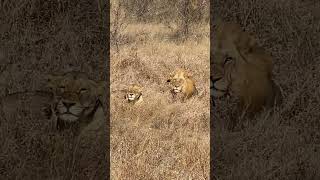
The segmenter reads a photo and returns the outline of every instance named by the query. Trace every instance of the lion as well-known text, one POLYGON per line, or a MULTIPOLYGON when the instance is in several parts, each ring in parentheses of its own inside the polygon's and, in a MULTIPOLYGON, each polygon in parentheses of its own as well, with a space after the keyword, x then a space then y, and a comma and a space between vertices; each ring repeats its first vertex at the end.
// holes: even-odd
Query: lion
POLYGON ((135 104, 139 104, 143 101, 142 90, 143 90, 142 86, 135 84, 133 84, 129 86, 128 89, 125 90, 125 99, 126 99, 128 103, 135 105, 135 104))
POLYGON ((173 73, 172 73, 170 78, 168 78, 167 82, 170 83, 171 87, 171 91, 170 91, 174 98, 176 98, 179 94, 184 102, 186 100, 188 99, 194 95, 198 95, 198 91, 196 87, 195 82, 192 78, 192 76, 185 70, 181 68, 179 68, 173 73))
POLYGON ((102 104, 103 88, 105 84, 104 81, 95 81, 88 78, 87 74, 80 72, 76 71, 72 71, 59 75, 47 75, 47 86, 49 90, 53 95, 53 99, 51 103, 51 111, 50 118, 54 124, 56 129, 61 130, 72 127, 75 131, 77 135, 85 129, 88 128, 93 129, 97 129, 101 124, 105 123, 104 113, 102 104))
POLYGON ((259 112, 263 109, 269 108, 282 103, 282 94, 279 86, 274 82, 272 73, 273 67, 272 57, 261 47, 260 48, 254 38, 247 32, 243 31, 239 25, 234 23, 229 22, 227 23, 221 23, 217 25, 217 30, 215 33, 213 48, 213 68, 211 80, 212 85, 211 90, 211 94, 214 98, 214 99, 226 97, 228 95, 239 98, 238 110, 242 113, 241 118, 246 114, 250 116, 259 112))

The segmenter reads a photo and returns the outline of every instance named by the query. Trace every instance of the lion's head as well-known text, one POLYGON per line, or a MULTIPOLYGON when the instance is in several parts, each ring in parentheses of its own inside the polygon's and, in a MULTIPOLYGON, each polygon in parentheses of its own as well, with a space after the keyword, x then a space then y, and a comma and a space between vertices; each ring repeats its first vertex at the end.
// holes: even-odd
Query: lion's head
POLYGON ((249 33, 243 31, 238 24, 230 23, 222 23, 218 25, 217 30, 214 34, 213 52, 213 60, 212 64, 213 68, 211 80, 212 84, 211 91, 212 95, 216 98, 223 97, 228 94, 240 98, 240 105, 242 109, 251 112, 255 112, 260 110, 265 106, 273 106, 276 101, 281 102, 281 94, 279 88, 272 79, 272 73, 273 65, 271 56, 266 53, 265 50, 258 46, 255 40, 249 33))
POLYGON ((67 124, 81 123, 81 121, 88 121, 93 116, 97 109, 101 104, 100 98, 103 94, 104 81, 99 82, 89 79, 85 73, 77 72, 73 71, 60 75, 47 75, 47 81, 48 79, 47 85, 50 89, 54 96, 54 101, 52 106, 53 112, 56 117, 57 121, 57 128, 61 128, 67 124))
POLYGON ((130 103, 134 104, 139 103, 143 101, 142 93, 143 89, 142 86, 135 84, 131 84, 133 85, 130 85, 126 91, 125 98, 130 103))
POLYGON ((171 88, 171 92, 173 96, 175 96, 181 94, 183 98, 183 99, 187 99, 198 92, 195 85, 195 81, 192 78, 190 74, 185 70, 180 68, 175 71, 175 72, 170 74, 170 78, 168 78, 167 82, 170 83, 171 88))

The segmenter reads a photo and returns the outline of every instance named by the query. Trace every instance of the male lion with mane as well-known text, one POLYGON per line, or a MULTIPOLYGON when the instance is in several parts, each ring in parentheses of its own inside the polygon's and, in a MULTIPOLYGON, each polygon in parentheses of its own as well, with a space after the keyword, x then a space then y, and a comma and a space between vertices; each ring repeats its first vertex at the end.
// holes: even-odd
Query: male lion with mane
POLYGON ((264 49, 258 46, 255 40, 249 33, 242 30, 240 25, 228 22, 229 23, 221 23, 217 25, 217 29, 214 35, 213 52, 213 73, 211 79, 211 94, 215 99, 229 95, 239 98, 238 110, 241 112, 240 118, 247 114, 250 117, 263 109, 273 107, 273 106, 282 102, 282 95, 279 86, 274 83, 272 71, 273 67, 272 58, 264 49))
POLYGON ((187 71, 181 68, 177 68, 175 72, 171 74, 171 77, 166 81, 171 84, 172 90, 171 88, 171 93, 175 99, 178 95, 181 95, 182 97, 182 101, 184 101, 187 99, 188 99, 194 95, 198 94, 198 92, 195 85, 195 81, 192 78, 190 74, 186 72, 187 71))

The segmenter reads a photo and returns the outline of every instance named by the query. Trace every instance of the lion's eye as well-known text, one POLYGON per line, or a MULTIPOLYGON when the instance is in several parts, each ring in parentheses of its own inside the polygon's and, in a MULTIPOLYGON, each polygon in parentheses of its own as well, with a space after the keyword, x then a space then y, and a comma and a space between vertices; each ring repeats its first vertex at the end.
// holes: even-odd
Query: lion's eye
POLYGON ((56 90, 58 94, 64 93, 65 89, 65 86, 58 86, 56 90))
POLYGON ((229 56, 227 57, 226 57, 224 61, 224 65, 228 62, 233 60, 233 58, 229 56))
POLYGON ((85 88, 81 88, 79 92, 82 93, 87 92, 87 89, 85 88))

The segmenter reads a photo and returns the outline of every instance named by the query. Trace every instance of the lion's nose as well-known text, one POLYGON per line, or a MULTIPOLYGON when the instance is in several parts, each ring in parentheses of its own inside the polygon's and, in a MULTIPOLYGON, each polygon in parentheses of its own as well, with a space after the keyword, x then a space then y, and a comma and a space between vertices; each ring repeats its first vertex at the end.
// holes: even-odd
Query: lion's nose
POLYGON ((70 108, 70 107, 75 105, 75 103, 71 102, 66 102, 64 101, 62 102, 63 104, 66 108, 70 108))
POLYGON ((218 78, 213 78, 211 79, 213 84, 223 78, 220 77, 218 78))

